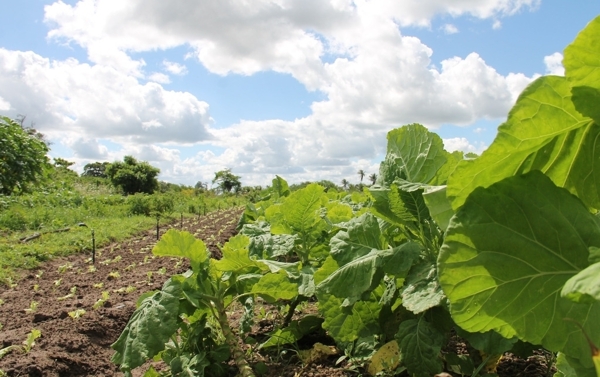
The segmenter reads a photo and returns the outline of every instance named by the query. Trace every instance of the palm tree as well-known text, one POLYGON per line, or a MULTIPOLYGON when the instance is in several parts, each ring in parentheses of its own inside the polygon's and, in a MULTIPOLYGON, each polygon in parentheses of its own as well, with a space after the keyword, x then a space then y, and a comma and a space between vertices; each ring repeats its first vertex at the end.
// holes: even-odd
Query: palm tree
POLYGON ((377 179, 377 175, 378 174, 374 173, 368 176, 369 180, 373 183, 371 184, 375 184, 375 183, 377 179))
POLYGON ((361 184, 365 175, 365 171, 361 169, 359 170, 358 170, 357 174, 358 174, 360 178, 360 179, 361 184))
POLYGON ((344 179, 342 179, 341 183, 344 190, 346 190, 348 186, 349 182, 348 180, 344 179))

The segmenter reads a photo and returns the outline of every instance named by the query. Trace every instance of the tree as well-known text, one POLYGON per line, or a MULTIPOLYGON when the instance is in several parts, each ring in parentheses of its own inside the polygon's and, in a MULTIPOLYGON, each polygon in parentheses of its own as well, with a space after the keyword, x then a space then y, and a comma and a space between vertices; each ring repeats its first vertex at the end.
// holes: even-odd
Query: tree
POLYGON ((212 183, 217 183, 218 187, 221 192, 230 192, 234 189, 234 192, 238 192, 241 188, 240 176, 237 176, 232 173, 230 169, 225 169, 215 173, 215 177, 212 181, 212 183))
POLYGON ((349 181, 345 179, 342 179, 341 184, 342 184, 342 188, 345 190, 346 190, 349 184, 349 181))
POLYGON ((107 178, 106 171, 106 169, 109 164, 108 162, 92 162, 94 163, 89 163, 84 166, 84 170, 82 174, 81 175, 83 176, 92 177, 107 178))
POLYGON ((372 184, 375 184, 377 179, 377 174, 375 173, 372 174, 368 176, 370 177, 368 177, 372 184))
POLYGON ((138 162, 133 156, 125 156, 123 162, 116 162, 108 164, 105 170, 107 176, 115 187, 119 187, 126 195, 137 193, 145 193, 152 194, 158 187, 158 182, 157 177, 161 170, 152 166, 146 162, 138 162))
POLYGON ((37 184, 42 180, 44 169, 48 166, 49 160, 46 155, 50 149, 36 130, 24 128, 17 122, 7 117, 0 117, 0 194, 8 195, 15 193, 27 191, 29 187, 37 184))
POLYGON ((359 169, 361 170, 358 170, 357 174, 358 174, 360 178, 360 179, 361 184, 366 173, 365 172, 363 169, 359 169))

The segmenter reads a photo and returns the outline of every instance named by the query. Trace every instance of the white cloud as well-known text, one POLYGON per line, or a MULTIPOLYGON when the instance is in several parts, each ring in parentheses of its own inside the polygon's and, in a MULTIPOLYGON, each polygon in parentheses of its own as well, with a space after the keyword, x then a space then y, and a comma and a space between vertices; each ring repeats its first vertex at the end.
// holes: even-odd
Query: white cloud
POLYGON ((186 66, 175 62, 167 61, 169 60, 164 60, 163 62, 163 66, 166 71, 172 74, 177 75, 185 75, 189 72, 188 71, 186 66))
POLYGON ((5 98, 0 97, 0 111, 5 111, 10 110, 11 106, 9 102, 4 99, 5 98))
POLYGON ((498 30, 502 28, 502 22, 499 20, 494 20, 492 27, 494 30, 498 30))
MULTIPOLYGON (((217 170, 229 167, 246 179, 245 183, 268 183, 274 174, 293 175, 295 181, 327 178, 334 181, 353 177, 359 168, 375 169, 377 164, 365 163, 385 152, 385 134, 392 128, 416 121, 434 128, 444 124, 468 125, 481 118, 490 119, 505 116, 518 94, 533 79, 518 73, 502 76, 476 53, 444 60, 439 69, 431 66, 432 50, 418 39, 402 34, 399 28, 405 25, 428 25, 436 15, 465 15, 496 20, 539 5, 539 0, 464 0, 452 2, 437 0, 353 0, 258 0, 254 2, 209 0, 200 2, 148 0, 82 0, 73 5, 58 1, 45 7, 45 20, 50 27, 49 38, 60 43, 81 45, 87 52, 90 65, 75 60, 51 61, 33 53, 0 50, 0 96, 17 111, 36 121, 41 131, 64 141, 80 159, 113 158, 128 154, 156 162, 162 169, 161 176, 190 183, 210 180, 217 170), (268 120, 253 122, 244 121, 226 128, 212 130, 208 104, 189 93, 164 90, 162 85, 170 81, 168 75, 186 75, 187 66, 164 59, 160 68, 166 73, 146 72, 146 62, 131 53, 164 50, 184 45, 192 50, 194 58, 211 72, 221 75, 234 73, 248 75, 267 70, 290 74, 308 89, 320 91, 326 98, 311 105, 312 115, 294 121, 268 120), (174 146, 199 142, 212 149, 183 159, 174 146), (117 152, 109 152, 98 139, 109 140, 123 148, 117 152)), ((464 139, 448 141, 462 148, 477 148, 464 139)), ((447 24, 444 29, 448 33, 459 32, 453 24, 447 24)))
POLYGON ((482 153, 486 148, 486 146, 480 143, 478 146, 474 145, 467 139, 463 137, 457 137, 453 138, 443 139, 445 149, 450 152, 461 151, 466 153, 470 152, 478 154, 482 153))
POLYGON ((442 30, 443 30, 445 34, 455 34, 459 32, 458 28, 455 25, 451 24, 445 24, 444 26, 443 24, 442 30))
POLYGON ((552 54, 544 57, 544 61, 546 68, 546 74, 564 76, 565 69, 562 64, 563 56, 560 52, 556 52, 552 54))
POLYGON ((110 67, 84 64, 72 59, 64 61, 51 61, 31 52, 22 52, 0 49, 0 96, 10 102, 16 114, 23 114, 36 123, 36 127, 51 137, 61 139, 69 133, 85 134, 89 138, 109 138, 121 143, 149 143, 156 142, 193 143, 211 138, 208 128, 211 122, 206 103, 185 92, 167 91, 158 84, 151 82, 141 85, 135 77, 126 75, 110 67), (164 127, 146 127, 150 121, 160 122, 164 127))
POLYGON ((167 84, 171 83, 171 81, 168 75, 161 73, 157 72, 153 72, 148 78, 148 80, 161 84, 167 84))

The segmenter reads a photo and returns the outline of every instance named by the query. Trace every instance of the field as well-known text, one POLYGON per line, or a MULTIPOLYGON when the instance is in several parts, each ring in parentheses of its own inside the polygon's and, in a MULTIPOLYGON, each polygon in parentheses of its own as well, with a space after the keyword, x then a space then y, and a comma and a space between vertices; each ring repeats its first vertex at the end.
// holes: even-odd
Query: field
MULTIPOLYGON (((189 264, 179 259, 155 257, 149 252, 156 242, 155 229, 150 229, 126 241, 109 245, 98 250, 95 265, 91 264, 89 252, 49 261, 29 273, 12 287, 4 286, 0 291, 0 321, 3 325, 1 349, 15 344, 20 347, 34 328, 42 333, 28 352, 17 348, 0 360, 0 368, 9 376, 114 376, 121 375, 117 366, 110 361, 114 352, 110 347, 123 330, 135 308, 135 302, 140 295, 148 291, 159 289, 168 277, 189 269, 189 264), (102 292, 108 292, 108 296, 102 305, 97 304, 102 298, 102 292)), ((250 363, 264 365, 264 376, 358 376, 363 369, 354 367, 346 361, 335 365, 340 356, 339 352, 311 363, 303 363, 291 347, 287 354, 251 352, 250 363)), ((217 245, 222 245, 233 235, 241 209, 234 208, 184 220, 183 229, 206 241, 212 254, 219 258, 220 251, 217 245)), ((507 355, 498 367, 499 376, 517 376, 530 377, 546 375, 545 359, 540 355, 524 360, 507 355)), ((252 336, 265 338, 279 315, 277 307, 266 305, 256 312, 265 311, 253 329, 252 336)), ((311 349, 316 341, 331 345, 335 344, 331 338, 317 334, 303 340, 297 346, 303 349, 311 349)), ((238 322, 242 310, 238 309, 229 313, 232 322, 238 322)), ((303 314, 315 311, 314 306, 306 305, 303 314)), ((229 375, 234 377, 238 372, 232 365, 229 375)), ((465 344, 452 344, 448 347, 461 348, 465 344)), ((178 220, 171 226, 180 227, 178 220)))

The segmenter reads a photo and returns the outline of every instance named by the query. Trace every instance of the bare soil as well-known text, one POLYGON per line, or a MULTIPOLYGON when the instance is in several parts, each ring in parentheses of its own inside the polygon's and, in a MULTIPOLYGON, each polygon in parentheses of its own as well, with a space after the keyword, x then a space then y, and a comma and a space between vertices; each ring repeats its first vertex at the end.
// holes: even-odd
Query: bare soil
MULTIPOLYGON (((0 286, 0 299, 4 301, 0 308, 0 349, 13 345, 21 346, 33 328, 40 330, 42 335, 28 353, 16 349, 0 359, 0 370, 8 376, 123 376, 117 366, 110 362, 113 352, 110 346, 120 335, 134 310, 137 298, 143 293, 161 288, 169 276, 186 271, 190 265, 180 259, 154 257, 151 252, 156 240, 156 228, 142 233, 124 242, 111 244, 96 251, 96 264, 92 265, 89 253, 48 261, 35 270, 26 272, 24 277, 14 287, 0 286), (101 297, 104 290, 111 296, 103 306, 94 310, 93 306, 101 297), (78 318, 73 318, 77 310, 86 311, 78 318)), ((365 375, 364 371, 346 361, 336 364, 341 355, 333 354, 308 363, 303 363, 293 348, 283 353, 259 353, 252 345, 243 344, 258 375, 266 377, 292 376, 297 377, 336 377, 365 375)), ((184 220, 183 228, 204 241, 215 258, 221 257, 218 245, 222 245, 234 234, 241 208, 212 213, 198 218, 184 220)), ((498 373, 500 377, 530 377, 547 376, 548 369, 542 354, 522 360, 507 353, 499 364, 498 373)), ((274 307, 265 306, 263 319, 258 320, 250 336, 259 339, 273 328, 273 322, 279 314, 274 307)), ((333 348, 333 342, 325 334, 301 341, 298 345, 301 349, 310 349, 317 341, 333 348)), ((241 315, 241 310, 231 313, 231 320, 234 324, 241 315)), ((181 222, 162 227, 161 234, 171 227, 181 228, 181 222)), ((315 311, 314 306, 303 307, 304 312, 315 311)), ((230 375, 234 377, 238 371, 231 365, 230 375)))

